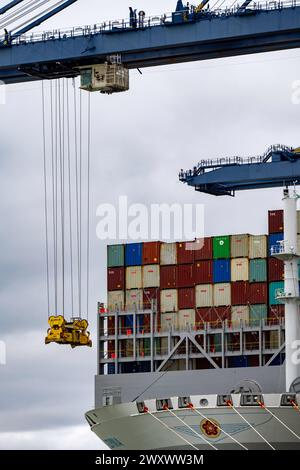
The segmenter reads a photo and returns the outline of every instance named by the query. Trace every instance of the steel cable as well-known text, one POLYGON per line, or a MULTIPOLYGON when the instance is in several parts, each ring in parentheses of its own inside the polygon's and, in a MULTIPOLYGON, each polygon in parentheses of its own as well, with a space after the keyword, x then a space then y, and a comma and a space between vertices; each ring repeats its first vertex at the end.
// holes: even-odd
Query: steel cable
POLYGON ((71 163, 70 140, 70 112, 69 89, 69 82, 66 78, 66 86, 67 116, 67 145, 68 167, 68 173, 69 195, 69 232, 70 240, 69 238, 70 244, 70 272, 71 294, 71 304, 72 314, 74 314, 74 291, 73 268, 73 250, 72 219, 72 196, 71 173, 71 163))
POLYGON ((89 267, 90 257, 90 176, 91 154, 91 105, 90 92, 88 95, 88 129, 87 134, 88 144, 87 159, 88 157, 87 168, 87 261, 86 259, 87 265, 87 271, 86 275, 87 279, 86 291, 87 301, 87 310, 86 315, 88 321, 89 315, 89 271, 90 265, 89 267))

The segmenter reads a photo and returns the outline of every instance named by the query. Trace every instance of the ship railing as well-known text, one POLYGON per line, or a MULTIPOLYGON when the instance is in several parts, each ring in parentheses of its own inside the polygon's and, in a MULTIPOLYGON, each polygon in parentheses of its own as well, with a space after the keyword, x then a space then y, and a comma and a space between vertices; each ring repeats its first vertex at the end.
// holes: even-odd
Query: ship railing
POLYGON ((280 241, 273 245, 271 247, 271 255, 286 254, 296 255, 298 254, 298 250, 297 246, 291 246, 288 242, 284 241, 280 241))
MULTIPOLYGON (((40 42, 58 40, 63 40, 69 38, 81 37, 120 31, 136 29, 143 29, 173 24, 174 12, 170 12, 157 15, 148 16, 141 19, 137 18, 137 24, 134 28, 128 19, 117 19, 104 21, 90 25, 76 26, 68 28, 56 29, 44 31, 39 31, 19 36, 11 35, 12 44, 29 44, 35 42, 40 42)), ((300 0, 288 0, 286 1, 252 2, 245 10, 241 10, 241 5, 237 4, 230 8, 226 7, 213 10, 206 10, 198 14, 194 13, 190 10, 185 22, 191 22, 220 17, 226 17, 238 15, 243 15, 245 11, 261 12, 265 11, 280 10, 300 6, 300 0)), ((4 40, 3 34, 0 38, 0 40, 4 40)), ((180 15, 180 12, 175 13, 180 15)))

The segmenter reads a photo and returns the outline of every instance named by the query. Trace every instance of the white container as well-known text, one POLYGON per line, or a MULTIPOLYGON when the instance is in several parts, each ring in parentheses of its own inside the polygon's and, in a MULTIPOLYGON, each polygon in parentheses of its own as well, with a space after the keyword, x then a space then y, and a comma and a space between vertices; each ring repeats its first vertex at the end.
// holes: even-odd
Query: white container
POLYGON ((179 310, 178 315, 178 326, 179 330, 184 331, 193 330, 195 325, 195 310, 193 309, 182 309, 184 310, 179 310))
POLYGON ((244 234, 240 235, 231 235, 231 258, 249 257, 249 235, 247 234, 244 234))
POLYGON ((267 236, 265 235, 250 235, 249 240, 249 258, 251 259, 262 258, 266 258, 267 256, 267 236))
POLYGON ((176 330, 178 329, 177 320, 177 312, 170 312, 166 313, 162 313, 161 316, 161 332, 166 332, 171 330, 176 330))
POLYGON ((142 267, 140 266, 131 266, 126 268, 126 289, 141 289, 142 287, 142 267))
POLYGON ((163 265, 172 265, 177 263, 177 248, 176 243, 162 243, 161 245, 160 258, 160 264, 163 265))
POLYGON ((160 285, 160 266, 157 264, 153 265, 146 265, 142 267, 143 283, 143 288, 159 287, 160 285))
POLYGON ((209 307, 213 306, 213 285, 211 284, 202 284, 200 285, 196 285, 196 307, 198 308, 205 307, 209 307))
POLYGON ((120 291, 109 291, 108 294, 108 300, 107 304, 108 310, 112 312, 119 311, 123 311, 124 309, 124 300, 125 294, 124 296, 124 291, 118 290, 120 291))
POLYGON ((232 310, 231 314, 232 324, 234 326, 240 326, 241 322, 243 322, 247 324, 249 324, 249 306, 242 305, 244 306, 232 306, 232 310))
POLYGON ((213 298, 214 306, 218 307, 219 306, 227 306, 231 305, 231 284, 229 283, 217 283, 219 284, 214 284, 213 294, 213 298))
POLYGON ((161 291, 161 311, 162 313, 169 312, 177 312, 178 310, 178 296, 177 289, 167 289, 161 291))
POLYGON ((141 289, 132 289, 130 290, 126 290, 126 311, 128 312, 132 311, 141 310, 143 309, 143 290, 141 289))
POLYGON ((231 260, 231 280, 232 282, 241 281, 248 281, 249 279, 249 259, 247 258, 236 258, 231 260))

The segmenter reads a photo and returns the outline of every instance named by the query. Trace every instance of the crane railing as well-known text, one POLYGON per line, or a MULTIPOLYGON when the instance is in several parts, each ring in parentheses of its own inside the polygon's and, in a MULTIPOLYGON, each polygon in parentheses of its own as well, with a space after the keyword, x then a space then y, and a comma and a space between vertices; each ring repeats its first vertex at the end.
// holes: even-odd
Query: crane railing
MULTIPOLYGON (((29 34, 25 34, 15 37, 13 33, 10 38, 12 44, 23 44, 71 38, 82 36, 89 36, 97 34, 104 34, 133 29, 129 19, 103 21, 103 22, 91 25, 80 26, 63 29, 57 29, 40 32, 39 31, 29 34)), ((192 22, 221 17, 238 16, 242 16, 248 13, 257 13, 265 11, 278 10, 300 6, 300 0, 288 0, 286 1, 252 2, 248 5, 246 10, 241 11, 239 3, 231 8, 227 7, 213 10, 206 10, 199 13, 193 13, 192 8, 182 22, 192 22)), ((134 29, 145 29, 160 26, 168 26, 174 24, 174 18, 175 12, 171 13, 165 13, 161 15, 155 15, 147 17, 137 18, 137 22, 134 29)), ((3 33, 0 39, 4 40, 3 33)))

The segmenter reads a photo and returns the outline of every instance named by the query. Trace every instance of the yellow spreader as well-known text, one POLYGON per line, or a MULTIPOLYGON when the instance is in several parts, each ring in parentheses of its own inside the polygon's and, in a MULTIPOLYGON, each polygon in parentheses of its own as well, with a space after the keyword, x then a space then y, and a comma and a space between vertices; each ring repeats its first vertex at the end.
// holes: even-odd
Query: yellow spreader
POLYGON ((65 345, 69 345, 73 348, 80 346, 85 346, 92 347, 92 342, 90 339, 90 334, 87 330, 88 326, 87 320, 79 318, 72 318, 70 322, 67 322, 61 314, 60 316, 51 316, 48 321, 50 327, 47 332, 47 335, 45 339, 45 344, 54 343, 65 345))

